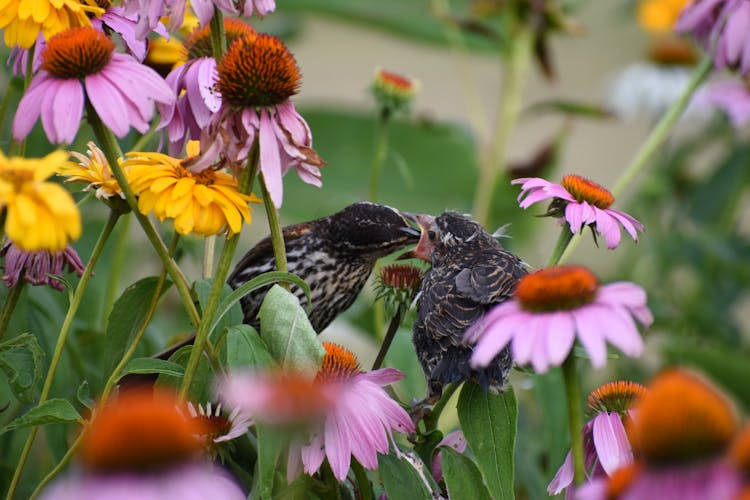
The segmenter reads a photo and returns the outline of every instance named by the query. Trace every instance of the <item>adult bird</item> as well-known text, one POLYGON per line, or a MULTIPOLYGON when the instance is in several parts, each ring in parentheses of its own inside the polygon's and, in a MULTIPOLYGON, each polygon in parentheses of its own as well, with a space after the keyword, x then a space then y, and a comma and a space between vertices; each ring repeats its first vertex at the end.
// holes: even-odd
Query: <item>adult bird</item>
POLYGON ((512 366, 511 352, 506 347, 485 369, 473 369, 469 362, 473 348, 463 341, 465 332, 493 306, 511 297, 519 280, 528 270, 521 259, 504 249, 502 245, 480 225, 467 217, 451 211, 447 211, 437 217, 418 215, 412 216, 422 228, 422 236, 412 255, 432 263, 431 267, 424 275, 417 304, 417 319, 413 328, 413 342, 428 383, 427 404, 432 404, 439 399, 446 384, 475 380, 483 387, 494 392, 502 390, 512 366))
MULTIPOLYGON (((311 307, 309 319, 316 332, 320 333, 341 313, 351 306, 364 286, 378 259, 419 241, 420 232, 412 227, 400 212, 391 207, 369 202, 359 202, 350 205, 338 212, 323 218, 284 227, 282 231, 285 242, 288 271, 307 281, 311 291, 311 307)), ((269 236, 250 249, 238 263, 228 279, 229 286, 237 288, 258 275, 276 269, 271 240, 269 236)), ((266 286, 243 297, 241 301, 245 323, 258 327, 258 311, 268 289, 266 286)), ((304 307, 308 299, 299 287, 292 285, 291 290, 298 298, 304 307)))

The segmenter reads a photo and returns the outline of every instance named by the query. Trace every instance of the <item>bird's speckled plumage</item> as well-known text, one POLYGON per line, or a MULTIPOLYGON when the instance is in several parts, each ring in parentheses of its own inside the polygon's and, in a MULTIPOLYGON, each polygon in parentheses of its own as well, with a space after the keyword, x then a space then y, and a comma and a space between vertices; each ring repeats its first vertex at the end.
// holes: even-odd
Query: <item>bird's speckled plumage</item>
MULTIPOLYGON (((390 207, 368 202, 358 202, 330 216, 299 224, 283 227, 283 233, 286 245, 288 271, 301 277, 310 285, 312 306, 309 318, 314 329, 319 333, 353 303, 372 271, 377 259, 417 241, 417 234, 399 212, 390 207)), ((238 263, 227 282, 234 288, 265 272, 275 270, 275 262, 270 238, 266 238, 253 247, 238 263)), ((257 314, 268 287, 247 294, 241 301, 245 323, 258 327, 257 314)), ((299 298, 302 305, 306 306, 307 300, 300 287, 292 286, 291 291, 299 298)))
POLYGON ((480 225, 465 216, 449 211, 428 222, 430 227, 424 227, 425 218, 419 221, 423 226, 423 235, 417 250, 430 249, 422 258, 430 258, 433 267, 424 274, 417 306, 418 314, 413 331, 413 339, 416 351, 428 381, 428 399, 437 400, 446 384, 472 379, 491 390, 502 390, 513 362, 509 350, 503 350, 486 369, 473 370, 469 364, 472 348, 463 342, 464 332, 493 306, 511 297, 518 281, 526 272, 526 265, 517 257, 508 251, 480 225))

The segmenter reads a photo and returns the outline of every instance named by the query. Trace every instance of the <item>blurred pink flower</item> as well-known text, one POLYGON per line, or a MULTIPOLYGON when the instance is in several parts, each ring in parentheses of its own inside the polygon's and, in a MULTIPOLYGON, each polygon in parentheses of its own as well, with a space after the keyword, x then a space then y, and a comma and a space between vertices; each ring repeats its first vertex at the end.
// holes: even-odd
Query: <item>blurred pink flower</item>
POLYGON ((637 231, 643 231, 643 225, 633 217, 623 212, 609 208, 614 203, 614 198, 608 190, 588 179, 575 175, 565 175, 561 184, 556 184, 541 178, 521 178, 513 180, 511 184, 521 184, 522 191, 518 197, 520 207, 526 209, 536 203, 547 200, 553 200, 547 214, 557 216, 563 213, 572 233, 579 233, 584 226, 591 225, 600 234, 604 236, 609 249, 614 249, 619 245, 621 237, 620 226, 625 229, 632 238, 637 242, 637 231))
POLYGON ((714 64, 716 68, 727 68, 738 69, 744 75, 748 75, 750 71, 750 0, 696 0, 687 4, 681 14, 675 29, 677 33, 693 35, 706 50, 712 50, 715 44, 714 64))
POLYGON ((747 83, 738 81, 723 81, 721 82, 709 83, 696 92, 690 105, 697 109, 713 109, 723 112, 729 119, 735 128, 740 128, 750 122, 750 90, 747 83))
POLYGON ((569 356, 577 337, 587 352, 594 367, 601 368, 606 364, 608 342, 628 356, 640 356, 643 351, 643 343, 633 318, 646 327, 652 323, 653 317, 646 304, 646 294, 642 288, 630 282, 619 282, 601 286, 596 277, 587 269, 579 266, 560 266, 542 269, 521 278, 513 299, 495 306, 467 332, 466 341, 475 344, 471 360, 472 367, 485 367, 506 345, 511 344, 511 351, 516 362, 521 365, 530 363, 539 374, 545 372, 552 366, 558 366, 569 356))
POLYGON ((129 131, 131 126, 143 133, 148 131, 154 112, 154 102, 171 106, 176 98, 163 79, 153 70, 140 64, 131 56, 114 52, 115 44, 102 33, 90 26, 69 29, 49 39, 42 55, 42 68, 35 76, 19 104, 13 123, 13 135, 16 140, 22 140, 29 134, 40 115, 47 138, 54 143, 73 143, 81 122, 85 101, 87 97, 104 124, 119 137, 124 137, 129 131))
MULTIPOLYGON (((220 386, 219 393, 222 401, 265 423, 306 424, 309 432, 304 439, 298 436, 292 439, 287 467, 287 478, 290 483, 303 472, 313 475, 327 458, 335 477, 341 482, 346 478, 353 455, 366 469, 376 469, 378 465, 377 453, 387 454, 393 439, 392 430, 405 433, 415 431, 408 413, 381 388, 402 379, 404 375, 397 370, 388 368, 367 372, 360 371, 358 361, 351 352, 335 344, 324 344, 326 351, 321 368, 313 380, 297 375, 232 375, 220 386)), ((393 444, 396 454, 399 449, 393 444)))
POLYGON ((241 37, 233 43, 217 67, 219 77, 216 86, 222 97, 221 109, 212 116, 208 125, 201 134, 201 155, 187 164, 191 171, 199 172, 209 168, 229 167, 238 176, 238 171, 245 168, 252 148, 256 143, 259 150, 259 171, 276 207, 280 207, 283 200, 283 188, 282 177, 293 167, 304 182, 321 187, 320 169, 325 163, 312 148, 312 136, 308 125, 296 110, 289 98, 297 92, 301 77, 295 60, 284 44, 277 37, 261 34, 241 37))
POLYGON ((84 265, 74 248, 70 245, 63 251, 52 252, 48 251, 35 251, 31 252, 23 250, 8 240, 0 251, 0 255, 4 256, 3 268, 4 272, 2 279, 9 289, 16 286, 19 280, 24 280, 33 285, 47 285, 57 290, 64 290, 64 284, 50 275, 64 275, 66 266, 69 272, 74 272, 81 276, 84 270, 84 265))
POLYGON ((186 0, 123 0, 124 15, 136 19, 134 34, 136 39, 141 40, 145 40, 151 31, 157 31, 163 17, 169 17, 169 23, 167 27, 169 32, 177 31, 183 24, 186 5, 186 0))
MULTIPOLYGON (((591 393, 588 399, 588 410, 594 417, 588 421, 582 430, 585 458, 585 471, 588 478, 606 477, 612 475, 616 470, 633 462, 633 453, 623 423, 623 418, 633 418, 632 407, 645 392, 645 388, 639 384, 626 381, 618 381, 605 384, 591 393)), ((572 453, 570 451, 546 490, 551 495, 556 495, 570 487, 573 482, 574 473, 572 453)), ((566 496, 570 496, 572 492, 569 490, 566 496)))

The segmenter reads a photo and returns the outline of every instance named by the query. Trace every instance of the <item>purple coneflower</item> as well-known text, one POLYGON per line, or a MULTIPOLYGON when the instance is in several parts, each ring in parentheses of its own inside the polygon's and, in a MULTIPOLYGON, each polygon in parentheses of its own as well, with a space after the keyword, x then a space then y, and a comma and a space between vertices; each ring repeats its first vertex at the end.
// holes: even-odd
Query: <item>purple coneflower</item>
POLYGON ((635 459, 634 463, 617 470, 607 479, 596 479, 579 487, 576 498, 588 500, 601 499, 636 500, 654 498, 655 492, 663 500, 733 499, 740 493, 741 475, 725 455, 737 430, 737 419, 731 405, 724 396, 700 377, 682 370, 671 370, 655 378, 648 386, 648 391, 634 407, 635 417, 625 423, 635 459))
POLYGON ((413 432, 414 426, 406 411, 381 388, 402 379, 404 375, 397 370, 388 368, 367 372, 360 371, 357 359, 351 352, 337 345, 326 343, 322 366, 313 380, 299 375, 240 375, 231 377, 220 387, 220 395, 226 403, 268 423, 306 423, 310 428, 307 438, 294 437, 289 453, 287 478, 290 482, 303 472, 313 475, 327 458, 335 477, 340 481, 345 480, 353 455, 366 469, 377 469, 377 453, 387 454, 393 439, 392 431, 413 432))
POLYGON ((192 0, 191 6, 200 22, 200 26, 205 26, 209 24, 214 14, 214 7, 218 7, 222 11, 242 17, 250 17, 255 14, 262 17, 275 10, 276 4, 276 0, 192 0))
POLYGON ((74 248, 68 245, 66 249, 61 251, 26 251, 18 247, 13 242, 7 241, 0 250, 0 255, 4 255, 4 262, 3 266, 4 272, 2 279, 9 289, 16 286, 21 279, 33 285, 47 285, 57 290, 63 291, 64 287, 63 283, 50 275, 63 275, 67 266, 68 272, 76 272, 80 277, 83 273, 85 267, 74 248))
POLYGON ((736 128, 740 128, 747 124, 750 120, 750 89, 747 82, 733 81, 719 81, 721 82, 708 83, 696 93, 690 105, 698 109, 712 109, 720 111, 728 117, 732 125, 736 128))
POLYGON ((637 231, 643 231, 643 225, 629 214, 609 208, 614 202, 613 194, 595 182, 577 175, 565 175, 561 184, 556 184, 541 178, 521 178, 513 180, 511 184, 521 184, 522 190, 518 198, 520 207, 525 209, 536 203, 552 199, 548 212, 549 215, 559 216, 563 213, 572 233, 577 233, 589 225, 605 238, 609 249, 617 248, 621 240, 620 226, 626 230, 635 241, 637 241, 637 231))
POLYGON ((559 266, 542 269, 522 277, 518 284, 513 298, 494 307, 467 333, 466 341, 476 344, 471 360, 472 367, 485 367, 510 342, 514 360, 521 365, 530 363, 538 373, 546 372, 551 366, 558 366, 567 358, 577 337, 588 354, 594 367, 605 367, 607 355, 606 344, 610 343, 628 356, 639 356, 643 351, 643 343, 633 318, 646 327, 652 323, 653 317, 646 304, 646 294, 642 288, 630 282, 618 282, 602 286, 594 274, 581 266, 559 266))
MULTIPOLYGON (((221 107, 221 96, 214 88, 217 77, 216 61, 213 57, 209 26, 191 32, 185 42, 188 60, 170 72, 166 81, 178 97, 173 115, 166 127, 169 143, 169 153, 173 156, 181 155, 187 141, 191 139, 199 140, 202 129, 207 127, 212 117, 221 107)), ((238 19, 224 19, 227 46, 231 46, 236 39, 245 35, 257 33, 252 27, 238 19)))
POLYGON ((187 498, 212 498, 232 500, 243 500, 247 496, 222 469, 214 467, 201 456, 204 449, 202 440, 196 437, 204 434, 203 421, 187 417, 179 408, 179 399, 169 391, 147 389, 124 391, 113 401, 100 404, 85 431, 79 454, 81 468, 58 480, 42 492, 41 498, 45 500, 91 500, 107 498, 136 498, 140 500, 183 500, 187 498))
POLYGON ((227 415, 222 414, 222 404, 214 406, 209 402, 205 406, 198 404, 197 408, 191 402, 187 402, 187 406, 190 417, 201 421, 204 427, 203 436, 212 443, 219 443, 229 441, 244 435, 252 424, 252 418, 243 414, 237 408, 227 415))
POLYGON ((729 68, 738 69, 746 77, 750 72, 750 0, 695 0, 685 6, 677 23, 675 32, 685 34, 692 34, 703 46, 707 50, 712 50, 715 45, 715 52, 713 56, 715 68, 729 68))
POLYGON ((72 143, 80 126, 85 99, 89 101, 103 122, 119 137, 124 137, 129 131, 131 126, 144 133, 148 130, 154 113, 154 102, 169 106, 173 105, 175 96, 161 77, 153 70, 140 64, 130 55, 114 53, 115 45, 107 36, 92 27, 81 27, 69 29, 49 39, 42 55, 42 68, 34 78, 19 104, 13 123, 13 134, 16 140, 22 140, 29 134, 40 115, 47 138, 54 143, 72 143))
POLYGON ((215 86, 222 96, 222 105, 201 135, 201 156, 191 163, 190 170, 199 171, 218 166, 227 166, 236 171, 246 166, 249 154, 256 141, 259 149, 259 168, 274 205, 280 208, 283 198, 282 176, 293 167, 305 183, 321 186, 320 167, 326 164, 312 148, 312 136, 308 125, 298 113, 289 98, 297 92, 301 76, 295 60, 282 41, 270 34, 245 35, 234 42, 217 66, 218 78, 215 86))
MULTIPOLYGON (((582 433, 585 455, 585 470, 588 478, 594 478, 610 476, 618 469, 633 462, 633 456, 622 419, 633 418, 631 408, 645 393, 646 389, 639 384, 627 381, 618 381, 605 384, 591 393, 588 399, 588 409, 592 417, 583 428, 582 433)), ((573 484, 574 472, 572 453, 569 451, 564 462, 546 489, 550 495, 556 495, 573 484)))
POLYGON ((157 31, 161 22, 161 17, 169 17, 169 23, 167 27, 169 32, 173 32, 177 30, 182 26, 185 15, 186 0, 126 0, 123 2, 124 14, 129 17, 137 19, 134 34, 137 40, 145 40, 148 35, 151 31, 157 31))

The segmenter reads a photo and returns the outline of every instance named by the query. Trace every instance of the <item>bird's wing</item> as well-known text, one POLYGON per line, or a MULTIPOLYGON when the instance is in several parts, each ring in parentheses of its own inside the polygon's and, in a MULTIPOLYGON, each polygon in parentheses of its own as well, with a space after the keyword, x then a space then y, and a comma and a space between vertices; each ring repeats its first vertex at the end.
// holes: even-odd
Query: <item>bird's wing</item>
POLYGON ((460 345, 462 341, 460 333, 477 320, 484 313, 484 308, 477 308, 477 304, 472 300, 465 297, 458 291, 453 280, 435 279, 430 287, 423 289, 423 296, 419 299, 426 304, 432 304, 432 307, 423 308, 420 321, 426 331, 430 333, 434 340, 445 349, 450 345, 460 345))
POLYGON ((519 279, 526 273, 525 268, 517 257, 507 252, 492 251, 494 252, 483 252, 456 275, 455 283, 457 292, 468 299, 478 304, 489 305, 504 301, 512 295, 519 279))

